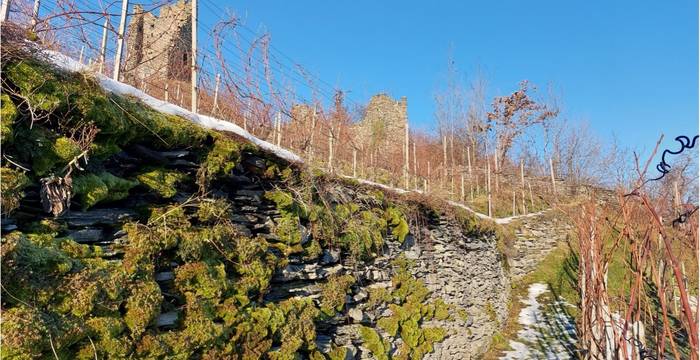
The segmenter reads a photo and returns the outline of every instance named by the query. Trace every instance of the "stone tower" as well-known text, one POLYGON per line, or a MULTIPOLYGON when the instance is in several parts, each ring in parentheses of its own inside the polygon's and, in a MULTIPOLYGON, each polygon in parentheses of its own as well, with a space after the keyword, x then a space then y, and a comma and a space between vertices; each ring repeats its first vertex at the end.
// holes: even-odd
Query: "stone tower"
POLYGON ((134 15, 130 21, 128 29, 127 50, 127 56, 124 72, 126 80, 134 83, 144 79, 153 78, 186 81, 190 81, 191 51, 191 5, 184 0, 179 0, 177 3, 161 7, 158 17, 150 12, 144 12, 140 4, 134 7, 134 15))
POLYGON ((393 154, 402 153, 405 139, 405 130, 408 118, 407 113, 407 102, 406 97, 402 97, 398 102, 386 94, 382 93, 373 96, 368 103, 363 120, 357 125, 356 132, 357 139, 363 144, 370 149, 374 149, 380 153, 393 154))

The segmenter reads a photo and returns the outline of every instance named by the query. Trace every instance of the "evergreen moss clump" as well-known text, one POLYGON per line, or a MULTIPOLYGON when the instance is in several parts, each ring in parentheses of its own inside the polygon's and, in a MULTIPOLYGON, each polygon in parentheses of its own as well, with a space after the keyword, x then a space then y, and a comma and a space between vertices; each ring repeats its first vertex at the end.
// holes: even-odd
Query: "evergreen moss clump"
POLYGON ((168 170, 160 168, 156 168, 141 174, 136 177, 140 183, 159 195, 164 198, 172 198, 177 192, 177 185, 187 180, 188 176, 180 172, 173 170, 168 170))
POLYGON ((334 316, 337 311, 342 311, 346 301, 346 296, 350 290, 350 286, 354 284, 356 279, 351 275, 332 275, 321 287, 321 300, 320 309, 322 313, 330 317, 334 316))
POLYGON ((50 65, 34 60, 6 64, 3 68, 9 82, 13 84, 31 107, 42 115, 55 115, 64 127, 76 127, 89 123, 93 124, 100 130, 96 142, 111 145, 125 145, 131 143, 145 143, 158 148, 169 149, 179 147, 189 147, 204 143, 209 132, 180 117, 160 113, 141 103, 137 100, 105 93, 94 79, 77 74, 60 73, 50 65))
POLYGON ((50 112, 58 109, 61 104, 65 105, 63 98, 76 94, 78 89, 71 82, 67 81, 68 77, 53 71, 48 65, 32 60, 25 61, 9 64, 3 67, 4 74, 11 83, 18 87, 20 93, 34 109, 46 112, 50 112))
POLYGON ((88 174, 77 176, 73 181, 73 191, 80 199, 84 211, 101 202, 105 202, 121 200, 127 197, 130 189, 137 185, 138 182, 120 178, 106 171, 96 174, 88 174))
POLYGON ((214 178, 230 174, 231 172, 241 160, 241 151, 245 146, 221 134, 215 134, 214 139, 214 144, 208 151, 201 161, 197 176, 197 183, 201 189, 206 190, 210 183, 214 178))
POLYGON ((2 358, 36 358, 42 356, 42 350, 50 346, 49 341, 50 330, 45 317, 38 309, 24 305, 19 306, 3 310, 3 331, 2 346, 0 354, 2 358))
POLYGON ((0 142, 5 146, 11 145, 13 141, 13 131, 14 123, 18 115, 16 107, 8 95, 3 93, 4 94, 0 94, 0 142))
POLYGON ((0 188, 2 212, 5 215, 9 214, 14 210, 19 207, 19 202, 24 195, 23 191, 25 187, 29 185, 30 181, 24 172, 6 167, 2 167, 0 170, 0 188))
POLYGON ((339 243, 342 248, 348 249, 352 256, 357 259, 367 259, 375 256, 381 249, 384 243, 384 237, 387 232, 387 224, 382 210, 378 208, 363 210, 359 210, 359 206, 352 204, 343 204, 335 206, 335 212, 342 221, 343 225, 340 232, 339 243))
MULTIPOLYGON (((392 262, 396 269, 392 281, 392 289, 374 289, 370 293, 368 306, 373 307, 387 302, 392 315, 378 319, 376 325, 387 333, 391 338, 401 338, 401 345, 391 356, 396 359, 422 359, 424 355, 433 351, 434 344, 443 340, 447 334, 445 329, 438 327, 426 327, 422 325, 425 321, 438 320, 453 320, 450 312, 457 309, 441 300, 428 301, 429 292, 424 283, 412 276, 409 270, 411 264, 405 257, 401 256, 392 262)), ((365 346, 372 351, 373 355, 379 359, 388 358, 391 349, 387 340, 382 338, 377 332, 369 328, 363 327, 361 333, 365 346)))
POLYGON ((382 338, 382 336, 378 334, 376 330, 365 326, 361 326, 360 331, 360 335, 363 341, 363 346, 370 350, 374 356, 378 360, 390 360, 389 353, 391 349, 391 345, 388 340, 382 338))
POLYGON ((396 237, 399 242, 403 243, 406 237, 410 231, 408 224, 403 213, 398 209, 394 207, 388 207, 386 211, 386 216, 387 222, 391 230, 392 234, 396 237))
POLYGON ((26 124, 21 124, 21 126, 17 126, 14 135, 14 141, 19 158, 26 163, 31 163, 32 171, 38 176, 42 176, 60 171, 64 167, 72 160, 81 153, 79 146, 73 140, 55 133, 44 127, 40 126, 34 126, 30 129, 26 124))
POLYGON ((153 322, 160 312, 160 305, 163 299, 160 289, 154 281, 139 281, 130 286, 130 294, 126 301, 126 313, 124 317, 124 321, 131 332, 134 336, 139 336, 144 332, 147 326, 153 322))

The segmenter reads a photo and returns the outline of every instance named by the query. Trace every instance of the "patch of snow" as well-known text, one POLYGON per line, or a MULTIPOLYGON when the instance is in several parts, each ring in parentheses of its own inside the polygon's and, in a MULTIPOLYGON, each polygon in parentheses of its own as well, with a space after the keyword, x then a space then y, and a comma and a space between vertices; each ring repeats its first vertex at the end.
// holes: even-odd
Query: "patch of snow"
POLYGON ((541 215, 550 210, 551 209, 547 209, 539 212, 513 216, 504 218, 495 218, 494 221, 498 224, 507 224, 513 221, 518 219, 532 217, 541 215))
MULTIPOLYGON (((450 205, 464 209, 481 219, 491 220, 498 224, 507 224, 517 219, 537 216, 541 215, 550 210, 550 209, 543 210, 539 212, 522 215, 518 215, 504 218, 494 218, 484 214, 480 213, 464 204, 449 200, 446 202, 450 205)), ((362 184, 368 185, 399 194, 403 194, 411 192, 422 194, 423 192, 419 190, 407 190, 390 186, 360 178, 349 176, 343 176, 343 177, 357 181, 362 184)))
MULTIPOLYGON (((297 163, 303 163, 303 159, 289 150, 285 149, 256 137, 234 123, 218 119, 208 116, 194 113, 179 106, 157 99, 134 87, 114 80, 102 74, 95 73, 96 78, 103 89, 114 94, 134 97, 138 99, 155 110, 164 113, 181 117, 186 119, 205 128, 233 133, 256 145, 262 149, 290 162, 297 163)), ((61 69, 71 72, 87 71, 87 66, 61 53, 49 50, 43 50, 46 58, 61 69)))
POLYGON ((510 340, 509 344, 512 350, 505 352, 501 359, 506 360, 545 359, 571 359, 570 349, 576 341, 575 327, 573 320, 560 310, 561 306, 568 306, 566 302, 559 300, 553 300, 548 303, 541 303, 538 298, 549 291, 548 285, 541 283, 535 283, 529 286, 527 298, 520 300, 525 305, 519 313, 518 322, 523 328, 518 333, 517 340, 510 340))

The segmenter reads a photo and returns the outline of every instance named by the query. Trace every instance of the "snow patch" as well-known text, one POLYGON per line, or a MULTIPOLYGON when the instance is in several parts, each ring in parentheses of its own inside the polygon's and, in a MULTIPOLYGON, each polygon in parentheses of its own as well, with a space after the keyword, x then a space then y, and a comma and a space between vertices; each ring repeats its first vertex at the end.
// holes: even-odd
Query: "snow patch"
MULTIPOLYGON (((262 149, 290 162, 297 163, 303 163, 303 159, 289 150, 285 149, 256 137, 234 123, 218 119, 208 116, 194 113, 179 106, 157 99, 134 87, 114 80, 102 74, 95 73, 96 78, 103 89, 109 92, 119 95, 135 97, 155 110, 164 113, 181 117, 186 119, 205 128, 233 133, 256 145, 262 149)), ((57 52, 49 50, 43 50, 48 60, 60 68, 70 72, 76 72, 88 70, 87 66, 67 56, 57 52)))
POLYGON ((571 306, 562 300, 553 300, 547 303, 541 303, 538 298, 549 291, 548 285, 541 283, 533 283, 528 289, 528 296, 520 301, 525 305, 519 313, 518 322, 523 328, 519 331, 517 340, 510 340, 509 344, 512 350, 505 352, 501 359, 506 360, 545 359, 572 359, 571 350, 576 341, 575 326, 572 319, 567 316, 561 309, 562 306, 571 306))

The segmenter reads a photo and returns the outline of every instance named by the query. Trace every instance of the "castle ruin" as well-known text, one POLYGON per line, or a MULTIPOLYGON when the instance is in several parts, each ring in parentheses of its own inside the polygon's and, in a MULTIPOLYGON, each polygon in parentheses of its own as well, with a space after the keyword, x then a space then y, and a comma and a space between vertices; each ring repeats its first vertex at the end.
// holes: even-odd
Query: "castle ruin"
POLYGON ((403 152, 403 148, 405 140, 405 132, 408 120, 407 109, 407 101, 406 97, 402 97, 398 102, 385 93, 381 93, 373 96, 370 100, 366 108, 364 116, 362 121, 356 125, 355 132, 358 145, 361 144, 367 148, 380 154, 390 155, 403 152))
POLYGON ((190 4, 184 0, 180 0, 175 4, 163 6, 157 16, 149 12, 145 12, 139 4, 134 7, 134 15, 129 23, 127 45, 127 55, 124 73, 126 80, 133 83, 146 79, 152 78, 185 81, 190 81, 192 16, 190 4))

